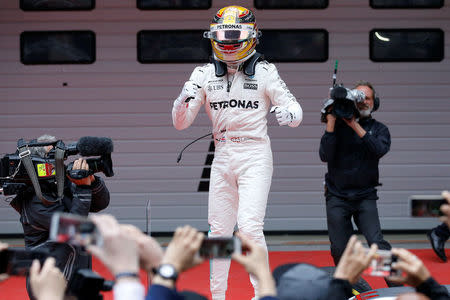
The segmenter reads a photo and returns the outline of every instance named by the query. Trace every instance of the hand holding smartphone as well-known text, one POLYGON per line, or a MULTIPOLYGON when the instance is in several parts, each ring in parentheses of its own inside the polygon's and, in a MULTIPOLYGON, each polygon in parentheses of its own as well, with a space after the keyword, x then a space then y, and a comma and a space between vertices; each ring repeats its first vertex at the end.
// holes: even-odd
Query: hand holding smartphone
POLYGON ((208 259, 230 259, 233 253, 242 254, 242 244, 239 238, 235 236, 230 237, 206 237, 203 241, 199 250, 199 254, 201 258, 208 259))
POLYGON ((11 275, 24 276, 28 274, 33 260, 38 259, 42 266, 46 259, 46 258, 50 256, 49 253, 41 251, 34 250, 18 249, 12 249, 11 248, 0 251, 0 274, 5 273, 11 275))
MULTIPOLYGON (((383 277, 396 276, 401 276, 401 271, 399 270, 392 269, 392 264, 398 261, 398 257, 395 255, 391 253, 393 252, 386 250, 377 250, 374 257, 370 263, 367 269, 364 270, 363 274, 373 276, 383 277)), ((368 253, 370 249, 363 249, 368 253)))
POLYGON ((49 239, 61 243, 68 243, 73 245, 82 246, 94 245, 101 246, 103 242, 102 238, 94 223, 86 217, 67 213, 54 213, 52 216, 50 230, 49 239))
POLYGON ((440 209, 441 205, 446 204, 446 200, 440 195, 411 195, 410 198, 410 215, 413 217, 438 217, 443 215, 440 209))

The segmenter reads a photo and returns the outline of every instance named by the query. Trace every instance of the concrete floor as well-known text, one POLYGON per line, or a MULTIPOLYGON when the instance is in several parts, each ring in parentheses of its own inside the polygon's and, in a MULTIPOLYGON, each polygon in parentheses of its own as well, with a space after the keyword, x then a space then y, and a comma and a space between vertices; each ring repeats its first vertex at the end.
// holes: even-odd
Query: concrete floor
MULTIPOLYGON (((330 250, 330 243, 327 234, 313 235, 307 234, 309 235, 273 235, 275 236, 268 235, 266 238, 269 250, 274 251, 281 251, 322 250, 330 250)), ((393 247, 411 249, 432 249, 425 233, 416 233, 394 234, 386 233, 384 237, 393 247)), ((366 244, 364 236, 358 235, 359 240, 366 244)))
MULTIPOLYGON (((330 242, 326 233, 316 234, 301 234, 297 233, 295 234, 276 234, 268 233, 266 236, 266 241, 270 251, 299 251, 330 250, 330 242)), ((394 247, 410 249, 432 249, 425 233, 385 233, 384 238, 394 247)), ((166 236, 162 237, 156 236, 155 238, 165 247, 171 238, 166 236)), ((358 234, 358 238, 366 244, 364 236, 358 234)), ((450 240, 446 242, 450 244, 450 240)))
MULTIPOLYGON (((322 234, 273 234, 269 233, 265 235, 269 251, 300 251, 329 250, 330 245, 328 235, 324 233, 322 234)), ((432 249, 425 233, 385 233, 384 238, 394 247, 410 249, 432 249)), ((23 238, 17 237, 12 238, 8 237, 2 237, 0 241, 9 243, 11 246, 22 247, 24 243, 23 238)), ((171 239, 171 236, 156 236, 155 239, 159 241, 164 248, 168 243, 171 239)), ((360 240, 365 243, 365 239, 362 235, 358 235, 360 240)), ((450 243, 450 239, 447 243, 450 243)))

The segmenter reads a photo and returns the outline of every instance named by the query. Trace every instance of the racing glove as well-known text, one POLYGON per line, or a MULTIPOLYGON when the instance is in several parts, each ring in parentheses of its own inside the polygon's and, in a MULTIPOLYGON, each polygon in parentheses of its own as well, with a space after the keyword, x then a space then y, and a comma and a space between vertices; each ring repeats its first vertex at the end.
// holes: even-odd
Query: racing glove
POLYGON ((193 83, 195 82, 190 80, 186 82, 185 83, 180 94, 176 100, 175 101, 177 105, 182 105, 180 104, 186 103, 186 107, 187 107, 190 101, 196 98, 198 90, 201 87, 195 83, 193 83))
POLYGON ((277 106, 273 106, 270 111, 271 113, 275 112, 276 116, 276 118, 280 126, 289 125, 287 126, 293 127, 297 127, 300 123, 302 119, 303 115, 303 111, 298 103, 293 104, 295 105, 284 106, 286 107, 277 106))

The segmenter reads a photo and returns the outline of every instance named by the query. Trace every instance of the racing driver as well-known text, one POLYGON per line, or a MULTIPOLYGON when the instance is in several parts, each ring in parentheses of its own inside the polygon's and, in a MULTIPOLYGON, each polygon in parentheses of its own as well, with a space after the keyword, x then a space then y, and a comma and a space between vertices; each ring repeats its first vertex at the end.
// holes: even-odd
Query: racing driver
MULTIPOLYGON (((302 120, 303 113, 300 105, 279 76, 276 67, 263 59, 261 54, 255 51, 260 33, 257 27, 254 14, 249 10, 240 6, 228 6, 219 10, 214 17, 209 30, 203 36, 210 39, 213 51, 213 58, 211 63, 195 68, 179 96, 174 102, 172 111, 173 123, 176 129, 181 130, 190 126, 203 105, 212 122, 215 142, 215 153, 211 170, 208 206, 208 222, 210 226, 209 237, 232 236, 236 223, 241 234, 267 249, 263 231, 264 218, 273 169, 273 161, 270 140, 267 134, 267 121, 266 116, 269 110, 275 113, 280 126, 297 127, 302 120)), ((211 260, 210 288, 213 300, 225 299, 230 260, 211 260)), ((255 292, 255 300, 258 296, 256 279, 250 276, 255 292)))

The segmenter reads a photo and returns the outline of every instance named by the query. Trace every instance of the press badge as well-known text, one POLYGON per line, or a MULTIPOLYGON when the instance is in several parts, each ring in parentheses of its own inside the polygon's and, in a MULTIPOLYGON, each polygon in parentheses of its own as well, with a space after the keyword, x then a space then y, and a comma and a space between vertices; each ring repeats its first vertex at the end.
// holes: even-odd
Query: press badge
POLYGON ((42 163, 36 165, 37 169, 37 173, 38 177, 47 177, 54 176, 55 174, 55 170, 53 165, 48 163, 42 163))

